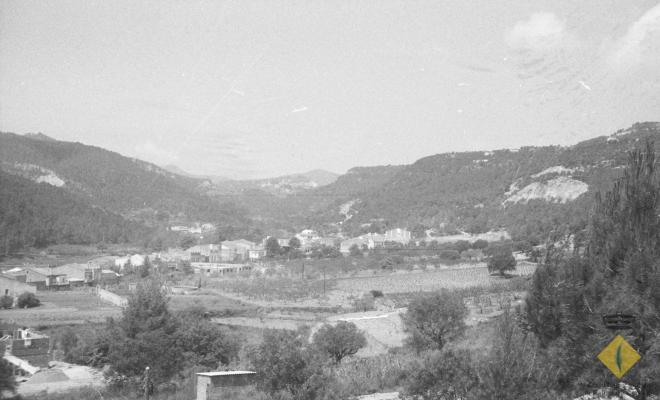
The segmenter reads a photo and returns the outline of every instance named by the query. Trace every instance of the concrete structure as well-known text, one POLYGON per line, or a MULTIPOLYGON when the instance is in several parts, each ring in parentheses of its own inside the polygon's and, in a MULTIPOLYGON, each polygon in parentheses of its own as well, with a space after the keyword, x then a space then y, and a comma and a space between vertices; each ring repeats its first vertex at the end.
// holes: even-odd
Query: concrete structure
POLYGON ((57 290, 68 289, 70 288, 70 284, 67 278, 66 274, 60 273, 57 272, 54 267, 28 267, 26 270, 26 283, 35 286, 39 290, 57 290))
POLYGON ((248 253, 248 257, 249 261, 258 261, 266 257, 266 253, 265 249, 258 247, 257 248, 249 250, 248 253))
POLYGON ((26 372, 33 373, 28 369, 33 367, 48 367, 48 363, 51 359, 51 348, 50 337, 39 332, 29 329, 18 329, 10 336, 5 337, 1 340, 4 342, 5 354, 11 355, 23 361, 20 362, 13 362, 14 365, 23 368, 20 364, 22 363, 29 367, 25 369, 26 372))
POLYGON ((386 231, 384 235, 386 242, 398 242, 404 244, 406 244, 410 242, 412 238, 411 232, 405 229, 400 228, 396 228, 391 230, 386 231))
POLYGON ((197 373, 197 393, 196 400, 210 400, 213 391, 216 390, 220 391, 224 388, 229 388, 253 385, 255 382, 256 373, 252 371, 216 371, 214 372, 209 372, 197 373))
POLYGON ((340 252, 345 255, 350 253, 350 249, 353 245, 357 245, 361 250, 366 246, 367 249, 373 249, 375 246, 374 241, 370 238, 357 237, 359 238, 354 238, 345 240, 340 243, 340 252))
POLYGON ((16 297, 25 292, 36 293, 36 287, 27 284, 19 280, 12 276, 8 275, 0 274, 0 296, 7 296, 16 297))
POLYGON ((250 260, 254 260, 262 258, 265 254, 262 247, 253 242, 243 239, 231 241, 224 241, 220 244, 198 245, 192 247, 185 251, 190 255, 190 261, 193 263, 220 263, 243 262, 250 260))
POLYGON ((218 274, 220 275, 231 274, 252 270, 252 266, 247 264, 225 263, 191 263, 194 273, 199 274, 203 274, 207 275, 218 274))
POLYGON ((70 285, 74 286, 89 285, 102 281, 102 270, 100 265, 95 263, 73 263, 71 264, 67 264, 51 268, 52 273, 59 275, 65 275, 70 285))
POLYGON ((366 245, 368 249, 378 248, 387 246, 388 243, 398 243, 406 245, 412 240, 411 232, 405 229, 399 228, 385 231, 385 234, 372 233, 368 233, 355 238, 349 239, 341 242, 340 247, 340 251, 344 254, 349 254, 351 245, 356 244, 361 248, 366 245))
POLYGON ((145 264, 146 260, 145 256, 138 254, 129 255, 115 259, 114 264, 121 269, 125 268, 127 264, 129 264, 134 267, 139 267, 145 264))

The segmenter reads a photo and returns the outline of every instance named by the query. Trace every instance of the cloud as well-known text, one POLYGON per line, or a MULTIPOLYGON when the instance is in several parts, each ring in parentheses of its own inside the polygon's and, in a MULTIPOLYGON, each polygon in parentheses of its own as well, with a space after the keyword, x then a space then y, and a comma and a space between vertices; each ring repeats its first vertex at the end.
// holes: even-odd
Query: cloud
POLYGON ((552 48, 563 42, 567 39, 567 35, 565 23, 552 13, 546 12, 539 12, 531 15, 529 19, 519 22, 506 33, 505 39, 508 45, 513 48, 523 50, 543 50, 552 48))
POLYGON ((616 43, 611 57, 613 62, 620 65, 626 65, 631 66, 636 65, 643 61, 643 54, 653 53, 653 47, 657 48, 658 44, 656 41, 655 46, 650 42, 659 40, 655 33, 660 32, 660 3, 646 12, 636 21, 631 25, 625 35, 620 39, 616 43))

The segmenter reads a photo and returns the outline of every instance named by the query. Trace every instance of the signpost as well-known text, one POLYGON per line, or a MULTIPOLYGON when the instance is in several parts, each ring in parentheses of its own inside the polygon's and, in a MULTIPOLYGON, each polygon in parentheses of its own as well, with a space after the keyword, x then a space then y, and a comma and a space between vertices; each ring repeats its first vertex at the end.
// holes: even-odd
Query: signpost
POLYGON ((616 314, 603 315, 603 323, 607 329, 617 330, 621 330, 632 329, 632 326, 635 320, 635 316, 631 314, 616 313, 616 314))
MULTIPOLYGON (((639 354, 621 335, 617 335, 596 357, 620 380, 641 358, 639 354)), ((624 330, 633 329, 633 324, 635 321, 635 316, 631 314, 616 313, 603 316, 603 323, 607 329, 616 330, 624 330)))
POLYGON ((617 335, 601 352, 598 356, 598 358, 619 380, 639 361, 641 357, 639 354, 621 335, 617 335))

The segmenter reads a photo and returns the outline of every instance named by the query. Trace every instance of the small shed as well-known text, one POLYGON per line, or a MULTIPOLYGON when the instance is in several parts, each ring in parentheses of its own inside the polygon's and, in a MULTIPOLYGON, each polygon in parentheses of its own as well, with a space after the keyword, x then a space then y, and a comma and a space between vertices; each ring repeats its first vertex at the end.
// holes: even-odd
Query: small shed
POLYGON ((207 372, 197 373, 197 400, 209 400, 212 391, 217 388, 228 388, 253 385, 255 380, 256 372, 250 371, 215 371, 211 372, 207 372))

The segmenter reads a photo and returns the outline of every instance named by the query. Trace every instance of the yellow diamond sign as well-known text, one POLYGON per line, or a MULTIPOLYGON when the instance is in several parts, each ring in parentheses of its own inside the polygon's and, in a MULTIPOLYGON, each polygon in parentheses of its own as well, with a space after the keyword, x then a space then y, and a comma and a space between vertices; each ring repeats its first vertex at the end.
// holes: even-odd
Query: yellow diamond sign
POLYGON ((638 353, 621 335, 617 335, 601 352, 598 356, 598 358, 619 380, 639 361, 641 357, 638 353))

